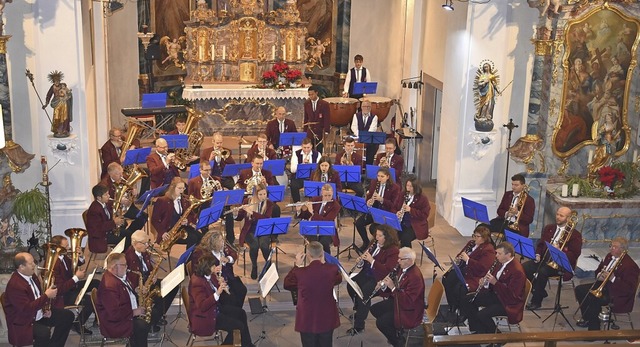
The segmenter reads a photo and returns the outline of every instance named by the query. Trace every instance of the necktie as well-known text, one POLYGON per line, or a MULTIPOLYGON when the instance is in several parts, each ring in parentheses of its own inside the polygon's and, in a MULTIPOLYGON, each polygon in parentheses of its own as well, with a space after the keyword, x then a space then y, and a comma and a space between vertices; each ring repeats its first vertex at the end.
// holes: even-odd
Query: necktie
POLYGON ((368 117, 368 115, 364 115, 363 118, 363 126, 366 126, 368 117))
POLYGON ((259 213, 261 213, 263 211, 264 201, 261 201, 259 204, 258 214, 259 213))
POLYGON ((328 178, 326 173, 323 173, 322 176, 322 182, 325 183, 328 181, 328 178))
POLYGON ((376 248, 372 255, 372 257, 375 257, 379 253, 381 249, 379 245, 380 244, 376 245, 376 248))
POLYGON ((63 264, 65 268, 66 271, 70 270, 69 269, 67 265, 65 260, 63 259, 65 258, 59 260, 63 263, 63 264))
POLYGON ((356 69, 356 80, 357 82, 361 82, 361 69, 356 69))
POLYGON ((285 128, 284 125, 284 121, 279 121, 279 125, 280 133, 284 133, 285 128))
POLYGON ((31 285, 34 292, 35 297, 36 299, 40 297, 40 292, 38 288, 33 279, 34 278, 30 278, 30 285, 31 285))
POLYGON ((605 269, 605 272, 611 271, 612 268, 615 263, 617 258, 612 256, 612 257, 609 263, 605 269))
POLYGON ((383 197, 385 189, 386 184, 381 184, 380 189, 378 194, 382 197, 383 197))
POLYGON ((103 208, 105 213, 107 217, 107 219, 110 219, 111 218, 109 210, 106 205, 106 203, 103 208))
POLYGON ((182 214, 182 210, 181 201, 179 198, 175 200, 175 202, 174 206, 176 210, 176 212, 180 215, 182 214))
POLYGON ((209 278, 208 280, 207 278, 207 281, 210 286, 213 290, 215 292, 217 291, 216 287, 214 285, 209 278))
POLYGON ((169 166, 166 160, 167 155, 166 157, 166 155, 161 155, 161 158, 165 167, 168 168, 169 168, 169 166))
POLYGON ((554 245, 556 245, 561 234, 562 230, 563 229, 559 226, 557 226, 557 228, 552 239, 552 242, 550 242, 554 245))
POLYGON ((139 257, 141 264, 141 265, 143 272, 148 272, 148 269, 142 255, 139 256, 139 257))
POLYGON ((313 108, 313 112, 317 111, 316 110, 316 101, 313 101, 312 104, 313 108))

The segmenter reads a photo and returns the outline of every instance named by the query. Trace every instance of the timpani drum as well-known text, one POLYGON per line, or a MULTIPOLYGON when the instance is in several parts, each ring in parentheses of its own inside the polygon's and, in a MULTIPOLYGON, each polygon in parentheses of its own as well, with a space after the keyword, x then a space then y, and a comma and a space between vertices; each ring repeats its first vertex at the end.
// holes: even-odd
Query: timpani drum
POLYGON ((350 124, 353 118, 353 115, 357 112, 358 106, 358 100, 353 98, 333 97, 322 99, 329 103, 330 115, 330 124, 337 127, 346 126, 350 124))
POLYGON ((393 104, 392 99, 386 97, 372 96, 368 96, 359 99, 361 103, 365 99, 371 102, 371 113, 377 116, 380 123, 384 121, 384 120, 388 115, 390 111, 392 104, 393 104))

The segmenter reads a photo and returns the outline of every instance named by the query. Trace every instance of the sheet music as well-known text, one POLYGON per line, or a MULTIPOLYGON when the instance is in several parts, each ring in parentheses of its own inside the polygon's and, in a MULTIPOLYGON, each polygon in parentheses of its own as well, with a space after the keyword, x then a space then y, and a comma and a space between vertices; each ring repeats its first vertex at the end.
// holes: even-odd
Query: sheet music
POLYGON ((181 284, 185 277, 184 263, 178 266, 167 275, 161 282, 160 289, 161 287, 161 295, 163 298, 176 287, 181 284))
POLYGON ((105 258, 104 262, 103 269, 107 269, 107 260, 109 255, 116 253, 123 253, 125 249, 124 246, 126 239, 127 238, 123 238, 112 250, 105 258))
POLYGON ((74 303, 77 307, 80 303, 80 302, 84 296, 94 276, 96 271, 96 267, 87 277, 85 283, 83 287, 76 298, 74 303))
POLYGON ((342 267, 340 267, 340 271, 344 280, 348 283, 347 284, 353 288, 358 296, 363 300, 364 300, 362 291, 358 284, 357 284, 353 281, 342 267))
POLYGON ((259 282, 260 286, 261 295, 264 299, 276 283, 279 277, 275 264, 273 262, 262 278, 259 282))

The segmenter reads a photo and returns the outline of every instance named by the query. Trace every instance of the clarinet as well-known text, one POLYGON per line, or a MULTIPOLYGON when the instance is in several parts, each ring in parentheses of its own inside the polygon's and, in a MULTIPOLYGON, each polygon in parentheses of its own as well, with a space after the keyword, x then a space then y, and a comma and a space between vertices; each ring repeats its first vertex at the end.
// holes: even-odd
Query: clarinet
POLYGON ((470 301, 470 302, 474 302, 479 293, 488 283, 488 281, 487 276, 492 273, 495 268, 499 263, 498 259, 496 259, 491 266, 487 273, 483 278, 483 284, 479 285, 476 291, 470 301))
MULTIPOLYGON (((362 302, 366 304, 381 290, 386 290, 386 285, 385 287, 384 282, 383 280, 378 283, 373 291, 367 299, 362 302)), ((400 266, 398 265, 385 277, 389 277, 397 287, 397 273, 402 270, 399 270, 400 266)))

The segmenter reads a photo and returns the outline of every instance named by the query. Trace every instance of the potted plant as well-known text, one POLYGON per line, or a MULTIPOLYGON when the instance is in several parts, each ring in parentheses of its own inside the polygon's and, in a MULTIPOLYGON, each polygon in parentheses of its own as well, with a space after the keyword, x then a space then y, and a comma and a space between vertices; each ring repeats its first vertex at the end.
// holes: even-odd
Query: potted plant
MULTIPOLYGON (((49 215, 48 206, 48 200, 46 196, 38 187, 22 192, 17 195, 14 203, 12 212, 16 222, 24 225, 24 231, 26 235, 34 234, 39 240, 41 245, 49 238, 47 227, 49 215)), ((20 235, 17 235, 20 240, 20 235)))

